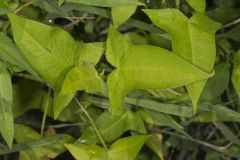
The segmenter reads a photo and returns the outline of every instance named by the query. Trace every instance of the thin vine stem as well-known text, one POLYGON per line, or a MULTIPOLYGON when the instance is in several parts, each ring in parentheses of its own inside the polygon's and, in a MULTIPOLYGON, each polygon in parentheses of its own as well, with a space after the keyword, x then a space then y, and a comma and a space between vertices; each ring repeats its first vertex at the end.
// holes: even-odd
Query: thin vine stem
POLYGON ((43 137, 43 135, 45 127, 46 119, 48 111, 50 104, 50 95, 51 97, 50 92, 51 92, 49 88, 45 101, 44 99, 44 103, 43 105, 44 109, 44 114, 42 119, 41 130, 41 137, 43 137))
POLYGON ((78 105, 81 109, 85 115, 86 115, 95 131, 101 143, 105 149, 105 150, 109 151, 108 150, 107 146, 103 138, 95 124, 93 120, 87 111, 84 105, 80 103, 80 102, 75 96, 74 98, 78 105))
POLYGON ((18 13, 23 9, 35 3, 37 0, 33 0, 31 1, 30 1, 24 4, 15 10, 14 13, 18 14, 16 13, 18 13))

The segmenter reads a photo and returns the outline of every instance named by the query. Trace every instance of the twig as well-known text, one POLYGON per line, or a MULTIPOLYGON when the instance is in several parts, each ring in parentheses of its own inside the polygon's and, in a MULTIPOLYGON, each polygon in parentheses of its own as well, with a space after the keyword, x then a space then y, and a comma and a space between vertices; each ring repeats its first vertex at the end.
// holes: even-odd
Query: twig
POLYGON ((22 10, 23 9, 35 3, 36 1, 37 0, 34 0, 30 1, 24 4, 15 10, 14 13, 16 13, 16 14, 22 10))
POLYGON ((223 29, 230 27, 239 23, 240 23, 240 17, 235 20, 229 23, 222 26, 222 30, 223 29))
POLYGON ((109 150, 108 149, 103 138, 100 133, 93 120, 91 117, 88 113, 84 106, 80 103, 76 97, 74 97, 75 100, 85 115, 86 115, 95 131, 100 141, 105 149, 105 150, 109 150))
POLYGON ((180 96, 184 95, 172 89, 166 89, 166 91, 168 91, 170 93, 174 94, 178 96, 180 96))
POLYGON ((227 154, 227 152, 226 148, 228 148, 231 143, 230 143, 225 146, 217 146, 203 141, 197 140, 194 139, 183 135, 178 135, 174 133, 166 131, 161 130, 160 132, 163 133, 177 137, 178 137, 182 139, 188 140, 202 145, 203 146, 212 150, 219 153, 227 154))
POLYGON ((71 23, 68 24, 63 27, 66 29, 70 28, 75 25, 76 25, 80 22, 86 19, 88 14, 86 13, 87 14, 83 14, 83 16, 76 18, 76 17, 73 19, 77 19, 71 23))

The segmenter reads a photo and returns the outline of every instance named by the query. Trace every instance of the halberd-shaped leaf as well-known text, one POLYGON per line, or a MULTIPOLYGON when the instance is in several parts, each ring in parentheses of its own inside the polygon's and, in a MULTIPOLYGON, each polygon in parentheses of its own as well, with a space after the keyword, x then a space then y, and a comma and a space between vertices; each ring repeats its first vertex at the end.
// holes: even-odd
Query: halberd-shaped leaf
MULTIPOLYGON (((208 73, 212 72, 215 60, 216 53, 215 40, 215 32, 219 29, 221 25, 209 18, 205 15, 201 13, 196 13, 189 19, 182 13, 176 9, 164 9, 160 10, 143 10, 149 16, 153 23, 170 34, 172 38, 172 48, 173 52, 183 58, 197 67, 203 70, 208 73)), ((202 81, 187 85, 187 89, 192 100, 193 106, 196 113, 198 100, 203 89, 207 79, 203 79, 202 81)))
POLYGON ((195 82, 201 80, 206 79, 212 75, 209 74, 188 62, 176 54, 164 49, 157 47, 145 45, 133 45, 128 41, 129 40, 111 27, 109 30, 109 34, 107 42, 107 54, 106 52, 107 60, 116 68, 109 76, 107 81, 109 96, 111 103, 112 107, 112 111, 115 112, 122 106, 124 96, 126 96, 130 90, 135 89, 161 89, 172 88, 181 86, 195 82))
MULTIPOLYGON (((98 117, 95 123, 101 134, 106 142, 111 142, 118 138, 119 137, 125 132, 129 130, 136 131, 143 134, 146 133, 144 124, 141 118, 136 114, 129 110, 120 110, 114 115, 113 116, 111 112, 108 112, 104 113, 98 117)), ((94 130, 87 129, 79 140, 80 142, 95 143, 99 142, 98 138, 94 130)))
POLYGON ((0 105, 0 131, 3 137, 7 143, 10 148, 12 145, 14 133, 14 126, 12 110, 12 87, 11 78, 4 65, 5 64, 0 63, 0 100, 1 98, 0 105))

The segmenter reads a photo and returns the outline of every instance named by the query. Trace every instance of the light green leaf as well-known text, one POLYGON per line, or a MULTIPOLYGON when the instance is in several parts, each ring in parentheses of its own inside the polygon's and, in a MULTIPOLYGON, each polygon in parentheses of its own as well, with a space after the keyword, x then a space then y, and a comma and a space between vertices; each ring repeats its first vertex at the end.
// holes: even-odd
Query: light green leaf
MULTIPOLYGON (((143 10, 149 16, 153 23, 170 34, 172 38, 172 49, 174 53, 180 56, 194 65, 199 68, 207 72, 208 74, 212 72, 216 54, 215 39, 215 32, 220 28, 220 24, 207 17, 207 16, 201 13, 196 13, 189 19, 183 14, 179 10, 173 9, 164 9, 160 10, 143 10)), ((206 79, 202 79, 202 81, 187 85, 187 89, 191 98, 193 104, 194 114, 197 110, 198 100, 206 82, 207 78, 206 79)))
POLYGON ((11 78, 4 65, 5 64, 0 63, 0 97, 1 101, 0 106, 0 131, 3 137, 10 148, 11 148, 13 140, 14 130, 14 126, 12 110, 12 87, 11 78))
POLYGON ((198 12, 204 13, 205 12, 206 4, 206 0, 186 0, 193 9, 198 12))
POLYGON ((232 77, 231 79, 235 89, 239 97, 240 95, 240 51, 239 51, 235 53, 234 58, 234 64, 232 73, 232 77))
POLYGON ((57 118, 63 109, 70 103, 76 92, 76 91, 80 90, 84 90, 89 93, 100 92, 104 94, 105 94, 105 85, 102 79, 99 77, 97 72, 94 67, 91 63, 85 63, 81 65, 78 65, 73 68, 68 72, 62 85, 60 93, 55 96, 54 103, 54 117, 57 118))
POLYGON ((68 0, 66 1, 77 3, 81 3, 86 5, 90 5, 104 7, 116 7, 123 6, 138 5, 142 5, 142 3, 141 3, 137 0, 116 0, 118 1, 112 0, 68 0))
MULTIPOLYGON (((106 142, 111 142, 113 141, 119 137, 125 132, 129 130, 136 131, 142 133, 146 133, 144 124, 141 118, 136 114, 129 110, 120 110, 114 115, 113 116, 111 112, 108 112, 104 113, 98 117, 95 123, 101 134, 106 142)), ((94 130, 90 129, 87 129, 79 140, 80 142, 95 143, 99 141, 97 136, 94 130)))
POLYGON ((137 156, 138 153, 147 139, 150 137, 148 136, 138 135, 140 136, 134 136, 123 138, 117 141, 113 144, 112 144, 108 153, 108 159, 111 160, 120 160, 124 159, 131 160, 135 160, 137 156))
POLYGON ((13 14, 9 14, 9 16, 11 23, 15 42, 22 52, 21 52, 24 57, 31 66, 38 74, 42 79, 46 81, 55 88, 57 88, 57 85, 60 75, 64 76, 70 68, 72 68, 77 62, 77 60, 75 52, 78 53, 78 45, 69 34, 61 29, 56 27, 52 27, 38 22, 22 18, 18 16, 13 14), (31 43, 31 45, 28 44, 31 43))
POLYGON ((0 15, 6 14, 12 12, 18 5, 18 0, 14 0, 10 1, 6 0, 1 0, 0 3, 0 15))
POLYGON ((100 42, 96 42, 94 43, 87 43, 81 44, 79 45, 78 64, 82 64, 87 61, 88 62, 90 62, 95 65, 98 63, 101 57, 103 52, 104 52, 104 43, 100 42))
POLYGON ((6 34, 1 32, 0 35, 0 42, 1 40, 0 47, 0 55, 1 59, 7 62, 12 64, 13 65, 20 67, 20 68, 25 70, 32 74, 36 77, 38 78, 38 76, 33 70, 26 62, 24 58, 21 54, 20 50, 16 47, 10 38, 8 38, 6 34))
POLYGON ((64 3, 65 0, 58 0, 59 7, 60 6, 64 3))
MULTIPOLYGON (((64 82, 65 77, 70 75, 71 79, 73 75, 79 67, 75 67, 81 65, 86 62, 91 63, 95 65, 99 60, 102 54, 103 50, 102 43, 98 43, 80 44, 73 39, 67 32, 59 28, 50 26, 34 21, 22 18, 18 16, 13 14, 9 14, 9 16, 11 23, 15 42, 22 52, 22 56, 26 59, 26 61, 41 78, 46 82, 52 86, 55 92, 54 106, 55 110, 55 118, 70 101, 73 97, 76 90, 72 88, 67 86, 67 84, 71 84, 69 77, 67 77, 66 83, 64 85, 64 90, 68 88, 67 94, 61 95, 60 93, 62 85, 64 82), (71 70, 71 73, 67 73, 71 70)), ((94 67, 83 68, 91 70, 86 70, 84 76, 89 76, 89 73, 93 74, 96 77, 97 72, 93 70, 94 67)), ((82 82, 85 80, 79 81, 82 84, 76 83, 76 79, 74 76, 75 85, 82 85, 77 87, 80 88, 89 89, 89 86, 83 86, 82 82)), ((75 75, 79 78, 87 79, 91 77, 79 77, 79 75, 75 75)), ((99 82, 100 80, 99 76, 98 78, 99 82)), ((79 69, 77 72, 79 73, 79 69)))
POLYGON ((114 28, 117 28, 118 27, 128 19, 130 18, 135 11, 137 7, 136 5, 131 5, 133 6, 129 6, 113 7, 112 10, 112 14, 113 24, 114 28))
POLYGON ((60 94, 67 94, 75 92, 78 90, 84 90, 87 92, 92 93, 101 91, 104 92, 104 84, 101 78, 99 77, 97 72, 92 64, 88 63, 83 63, 85 64, 75 66, 75 67, 70 70, 67 75, 62 86, 60 94))
MULTIPOLYGON (((49 143, 48 145, 36 147, 37 148, 32 148, 25 150, 21 150, 19 160, 24 160, 39 159, 43 159, 47 157, 52 159, 54 158, 65 151, 66 150, 64 146, 65 143, 72 143, 74 140, 71 136, 67 135, 63 135, 63 137, 57 141, 53 143, 49 143)), ((17 124, 15 124, 15 133, 14 137, 19 144, 22 144, 30 142, 35 140, 39 140, 42 138, 36 131, 29 127, 23 125, 17 124)), ((49 134, 47 137, 51 137, 49 134)))
POLYGON ((127 95, 130 90, 135 89, 161 89, 172 88, 181 86, 205 79, 209 78, 211 75, 196 67, 179 56, 167 50, 157 47, 145 45, 133 45, 122 35, 116 31, 111 27, 109 31, 109 34, 107 42, 107 51, 106 53, 107 59, 113 66, 117 67, 109 76, 107 82, 109 94, 110 101, 112 106, 113 113, 121 107, 123 103, 123 98, 127 95))
POLYGON ((103 160, 108 160, 107 155, 107 153, 104 148, 101 147, 93 144, 88 145, 84 144, 67 144, 66 147, 76 160, 96 160, 100 159, 103 160))
POLYGON ((113 144, 112 145, 108 151, 107 151, 103 148, 96 145, 90 144, 92 145, 82 144, 69 144, 65 145, 73 156, 78 160, 120 160, 124 159, 129 160, 135 160, 136 157, 138 153, 147 139, 150 137, 148 136, 144 136, 138 135, 140 136, 133 136, 120 139, 113 144))

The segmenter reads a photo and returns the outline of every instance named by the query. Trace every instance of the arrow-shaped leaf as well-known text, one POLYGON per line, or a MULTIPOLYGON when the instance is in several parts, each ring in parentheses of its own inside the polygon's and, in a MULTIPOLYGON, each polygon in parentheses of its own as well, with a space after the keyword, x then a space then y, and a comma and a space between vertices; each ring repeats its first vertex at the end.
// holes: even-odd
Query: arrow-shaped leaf
MULTIPOLYGON (((207 73, 211 73, 213 69, 216 54, 215 39, 215 32, 220 28, 220 24, 212 20, 202 13, 196 13, 189 19, 182 13, 176 9, 164 9, 160 10, 143 10, 149 16, 153 23, 162 29, 168 32, 172 37, 172 49, 174 53, 180 56, 194 65, 199 68, 207 72, 207 73)), ((198 100, 203 89, 207 79, 206 79, 199 82, 187 85, 187 89, 191 97, 194 109, 196 113, 198 100)))
POLYGON ((135 89, 161 89, 172 88, 181 86, 195 82, 201 80, 206 79, 212 75, 207 73, 195 66, 185 60, 176 54, 164 49, 157 47, 145 45, 133 45, 122 35, 111 27, 109 30, 109 34, 107 42, 107 54, 106 52, 107 59, 116 69, 109 75, 107 83, 108 87, 110 101, 111 101, 113 113, 117 111, 122 105, 124 96, 126 96, 130 90, 135 89))

